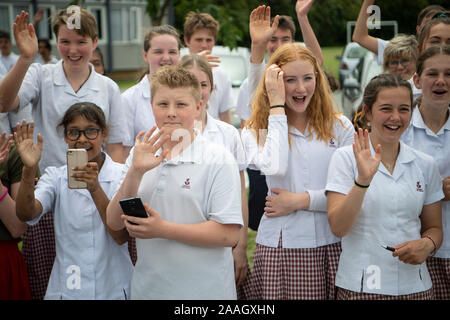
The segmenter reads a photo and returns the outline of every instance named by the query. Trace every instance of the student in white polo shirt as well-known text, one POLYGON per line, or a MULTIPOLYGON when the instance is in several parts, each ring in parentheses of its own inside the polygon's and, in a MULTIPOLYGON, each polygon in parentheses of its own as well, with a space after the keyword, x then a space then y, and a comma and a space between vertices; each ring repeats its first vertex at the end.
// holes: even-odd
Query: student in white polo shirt
POLYGON ((107 208, 108 225, 116 230, 126 227, 130 235, 136 238, 138 257, 131 284, 131 299, 236 299, 236 291, 231 248, 238 242, 242 220, 239 177, 237 164, 233 157, 224 147, 210 142, 194 131, 194 121, 199 116, 202 102, 200 85, 194 74, 182 68, 174 66, 164 66, 151 77, 152 107, 159 132, 152 136, 156 128, 139 134, 127 160, 122 184, 107 208), (141 198, 149 217, 141 218, 124 215, 118 200, 137 196, 141 198))
POLYGON ((231 121, 229 110, 235 106, 235 101, 233 101, 231 82, 226 73, 222 70, 215 63, 220 62, 217 57, 211 55, 216 41, 219 29, 219 23, 209 13, 189 12, 185 19, 184 28, 184 41, 191 54, 197 54, 204 55, 210 63, 216 67, 213 68, 214 86, 209 102, 209 114, 214 118, 230 123, 231 121))
POLYGON ((328 171, 328 178, 326 187, 328 202, 328 219, 332 230, 335 235, 342 238, 342 248, 336 280, 338 291, 337 299, 381 299, 385 300, 400 299, 433 299, 432 283, 425 261, 429 255, 435 253, 442 241, 441 200, 444 196, 442 189, 442 183, 436 163, 431 157, 400 142, 400 137, 410 123, 412 107, 412 91, 408 82, 395 75, 383 74, 372 79, 365 89, 363 104, 363 120, 370 121, 370 136, 367 129, 355 132, 355 144, 337 150, 332 157, 328 171))
POLYGON ((340 240, 331 233, 328 223, 325 191, 326 175, 329 160, 337 148, 352 143, 354 130, 350 121, 345 117, 334 110, 331 90, 315 56, 306 47, 296 44, 286 44, 277 49, 269 61, 254 97, 251 117, 241 135, 250 168, 259 169, 266 177, 269 193, 266 199, 265 213, 261 219, 256 240, 257 244, 254 257, 254 265, 251 283, 255 299, 335 299, 334 280, 340 252, 340 240))
POLYGON ((200 115, 196 122, 196 127, 203 136, 210 141, 223 146, 232 153, 238 165, 240 176, 241 185, 242 215, 244 224, 244 228, 242 228, 239 242, 233 249, 233 255, 235 267, 235 273, 236 285, 238 289, 238 299, 244 299, 246 295, 245 291, 247 287, 241 287, 250 272, 247 259, 247 236, 248 216, 247 195, 245 185, 244 171, 246 167, 246 160, 244 151, 239 132, 234 126, 219 120, 213 118, 207 111, 209 98, 212 91, 214 81, 211 68, 207 60, 203 56, 197 55, 186 55, 180 60, 179 65, 193 73, 199 81, 202 89, 202 107, 200 115))
POLYGON ((157 71, 161 66, 176 64, 180 56, 181 42, 180 37, 177 30, 168 24, 151 28, 145 35, 142 54, 147 67, 139 83, 131 87, 121 94, 127 111, 127 118, 129 134, 129 140, 124 143, 125 147, 125 156, 128 156, 130 150, 134 144, 135 139, 139 132, 148 130, 153 127, 156 123, 152 112, 151 103, 150 79, 153 73, 157 71))
POLYGON ((411 122, 408 128, 400 139, 410 146, 432 156, 437 163, 443 183, 443 190, 445 197, 442 203, 443 240, 441 247, 434 256, 427 259, 427 265, 432 279, 435 298, 439 300, 443 299, 450 300, 450 294, 450 192, 450 111, 449 107, 450 101, 450 47, 433 46, 422 53, 417 62, 417 71, 414 79, 416 86, 422 89, 422 96, 419 106, 413 110, 411 122))
MULTIPOLYGON (((115 162, 123 162, 123 149, 122 142, 127 140, 126 119, 123 114, 119 87, 112 80, 95 72, 89 61, 98 41, 97 34, 97 23, 94 16, 88 10, 78 7, 70 7, 75 10, 63 9, 56 14, 52 22, 52 28, 56 36, 57 46, 61 59, 58 63, 43 65, 31 62, 38 51, 38 42, 32 24, 27 25, 28 13, 22 12, 16 19, 14 25, 14 34, 20 53, 18 61, 0 84, 0 112, 23 109, 28 103, 32 103, 32 114, 36 127, 36 131, 42 134, 46 142, 39 165, 42 173, 49 166, 59 167, 66 164, 66 155, 67 145, 64 141, 62 132, 57 126, 68 107, 79 102, 93 102, 103 110, 109 129, 108 141, 106 141, 106 151, 115 162), (79 14, 80 28, 73 26, 75 14, 79 14)), ((29 268, 36 277, 30 277, 33 298, 42 299, 47 283, 54 257, 53 222, 51 214, 47 214, 37 226, 28 229, 24 241, 23 250, 29 268), (36 254, 43 251, 46 254, 36 254)))
POLYGON ((54 224, 56 248, 56 255, 48 285, 46 289, 45 299, 52 300, 127 300, 130 296, 130 283, 133 267, 127 247, 128 234, 125 229, 114 231, 106 226, 106 210, 109 200, 117 189, 123 164, 116 163, 102 151, 102 144, 107 139, 108 130, 104 114, 100 108, 92 103, 78 103, 69 107, 59 124, 63 129, 63 137, 70 149, 86 149, 88 162, 85 166, 75 167, 72 177, 77 181, 86 183, 86 187, 75 189, 69 187, 67 165, 56 167, 48 167, 35 187, 34 179, 45 141, 39 133, 37 137, 37 144, 33 144, 34 123, 18 125, 14 136, 18 152, 23 163, 20 185, 16 201, 16 214, 19 219, 34 226, 42 217, 50 212, 54 212, 54 224))

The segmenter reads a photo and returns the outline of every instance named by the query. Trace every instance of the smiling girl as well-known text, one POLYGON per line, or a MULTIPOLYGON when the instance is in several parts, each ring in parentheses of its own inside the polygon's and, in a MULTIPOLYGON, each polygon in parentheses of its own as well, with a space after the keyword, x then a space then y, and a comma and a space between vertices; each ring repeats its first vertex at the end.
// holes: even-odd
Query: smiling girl
POLYGON ((102 152, 102 145, 108 135, 105 117, 101 109, 93 103, 78 103, 69 108, 60 123, 64 130, 64 139, 70 149, 86 149, 89 163, 85 166, 73 168, 77 172, 73 176, 76 181, 87 182, 87 189, 69 189, 68 180, 67 165, 48 168, 34 188, 34 178, 43 149, 43 137, 37 134, 37 145, 33 144, 34 123, 18 125, 14 136, 18 151, 24 164, 16 205, 16 213, 19 219, 31 225, 35 224, 48 212, 54 212, 54 227, 56 247, 56 255, 46 292, 45 299, 126 299, 130 296, 129 289, 133 268, 126 243, 128 236, 127 230, 112 231, 106 224, 106 209, 112 194, 117 188, 122 165, 113 161, 106 153, 102 152))
POLYGON ((450 92, 450 46, 432 46, 424 51, 419 57, 417 65, 417 74, 413 77, 417 87, 422 89, 422 98, 419 106, 413 110, 411 124, 402 136, 402 141, 411 146, 433 157, 438 165, 440 174, 443 180, 443 190, 445 197, 442 203, 443 243, 434 256, 427 259, 427 263, 433 283, 435 299, 450 299, 450 222, 448 218, 450 214, 450 165, 449 161, 450 155, 450 120, 449 116, 450 92))
POLYGON ((324 190, 329 159, 337 147, 350 144, 353 140, 353 130, 351 122, 333 109, 331 90, 315 56, 308 49, 296 44, 284 44, 271 56, 252 102, 253 111, 247 126, 242 133, 242 138, 246 152, 249 168, 260 170, 265 174, 269 191, 266 201, 265 213, 261 220, 257 234, 253 273, 251 281, 256 299, 334 299, 334 279, 340 252, 340 241, 331 232, 328 224, 326 212, 326 199, 324 190))
POLYGON ((425 262, 427 256, 438 249, 442 240, 441 203, 443 196, 441 179, 435 162, 431 157, 400 142, 401 135, 408 128, 411 118, 412 90, 408 82, 395 75, 383 74, 372 79, 365 89, 363 103, 363 115, 370 124, 370 131, 359 128, 352 147, 348 146, 338 149, 332 157, 328 171, 328 178, 326 187, 328 203, 328 219, 333 233, 342 239, 342 252, 336 277, 337 299, 379 299, 388 300, 433 299, 433 293, 431 281, 425 262), (391 251, 386 250, 386 246, 391 247, 391 251))
POLYGON ((129 136, 130 140, 125 143, 125 158, 128 154, 138 133, 143 130, 147 131, 156 124, 152 110, 151 103, 150 77, 162 66, 176 64, 180 56, 181 41, 178 33, 176 29, 169 25, 155 26, 146 33, 144 40, 144 44, 142 54, 144 60, 148 67, 146 72, 139 83, 126 90, 122 95, 123 100, 127 109, 127 116, 129 136))

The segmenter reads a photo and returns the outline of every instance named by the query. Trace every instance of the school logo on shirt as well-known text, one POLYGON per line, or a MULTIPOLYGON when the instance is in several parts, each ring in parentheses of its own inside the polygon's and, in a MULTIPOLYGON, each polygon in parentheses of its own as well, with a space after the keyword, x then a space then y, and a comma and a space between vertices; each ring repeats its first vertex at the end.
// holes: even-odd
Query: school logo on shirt
POLYGON ((182 188, 189 189, 191 188, 190 183, 190 178, 186 178, 186 179, 183 185, 182 184, 182 188))
POLYGON ((329 147, 336 148, 337 147, 334 139, 332 138, 330 138, 329 145, 329 147))
POLYGON ((418 192, 424 192, 420 183, 420 181, 417 181, 416 187, 418 192))

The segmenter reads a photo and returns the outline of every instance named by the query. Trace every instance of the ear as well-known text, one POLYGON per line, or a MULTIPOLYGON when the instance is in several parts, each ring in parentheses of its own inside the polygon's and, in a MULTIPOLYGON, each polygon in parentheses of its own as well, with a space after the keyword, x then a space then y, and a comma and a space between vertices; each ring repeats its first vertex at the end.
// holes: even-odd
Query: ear
POLYGON ((148 64, 147 59, 147 52, 144 50, 142 50, 142 56, 144 60, 145 63, 148 64))
POLYGON ((420 80, 419 76, 415 73, 413 76, 414 85, 417 87, 415 88, 422 89, 420 82, 420 80))
POLYGON ((108 127, 107 127, 102 131, 103 135, 103 142, 107 143, 108 139, 109 133, 108 127))
POLYGON ((371 121, 372 120, 372 116, 371 111, 369 107, 367 105, 363 104, 362 110, 366 119, 369 121, 371 121))
POLYGON ((93 40, 93 45, 94 47, 93 52, 95 50, 98 44, 98 37, 95 37, 93 40))
POLYGON ((191 46, 190 45, 190 43, 189 45, 190 41, 185 35, 184 37, 184 41, 187 47, 191 46))

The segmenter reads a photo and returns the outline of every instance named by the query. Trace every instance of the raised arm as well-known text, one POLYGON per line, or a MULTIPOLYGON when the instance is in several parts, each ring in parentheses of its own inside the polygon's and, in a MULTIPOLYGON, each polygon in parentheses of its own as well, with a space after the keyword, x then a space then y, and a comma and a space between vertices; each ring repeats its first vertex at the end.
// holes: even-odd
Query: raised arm
POLYGON ((375 157, 371 156, 369 135, 367 129, 363 132, 360 128, 357 134, 355 131, 355 141, 353 144, 353 149, 358 169, 358 175, 355 179, 355 183, 348 194, 345 195, 337 192, 327 192, 328 208, 328 220, 330 224, 331 231, 338 237, 343 237, 351 230, 357 219, 362 205, 367 188, 362 188, 361 186, 369 186, 378 168, 381 161, 381 147, 379 144, 375 149, 375 157), (360 187, 355 184, 358 183, 360 187))
POLYGON ((310 24, 307 15, 312 5, 315 0, 297 0, 296 7, 295 7, 303 39, 306 47, 310 49, 318 61, 320 66, 324 65, 323 64, 323 57, 322 53, 321 48, 310 24))
POLYGON ((374 4, 374 0, 364 0, 359 13, 358 17, 353 34, 352 40, 357 43, 376 54, 378 54, 378 41, 376 37, 370 36, 368 32, 367 21, 370 15, 367 11, 368 7, 374 4))
POLYGON ((251 40, 251 53, 250 62, 255 64, 259 64, 263 62, 266 49, 268 43, 278 26, 278 14, 274 19, 271 27, 270 22, 270 7, 263 5, 259 6, 251 12, 249 25, 251 40))
POLYGON ((34 194, 35 178, 42 152, 43 141, 42 137, 39 133, 37 137, 38 144, 34 145, 33 140, 34 122, 27 124, 24 120, 21 126, 17 125, 14 137, 16 146, 24 166, 22 172, 22 177, 16 201, 16 214, 19 219, 24 222, 29 221, 39 216, 42 212, 43 208, 40 202, 36 200, 34 194))
POLYGON ((38 44, 34 28, 32 24, 27 25, 28 13, 23 12, 16 17, 13 27, 16 44, 20 52, 20 56, 17 62, 8 73, 0 84, 0 112, 6 112, 17 109, 19 105, 19 100, 17 96, 23 80, 29 67, 31 64, 38 50, 38 44))
POLYGON ((158 143, 158 139, 165 133, 162 129, 152 137, 152 134, 156 131, 156 126, 146 133, 143 131, 136 136, 133 157, 131 164, 121 185, 117 193, 109 203, 106 210, 107 225, 113 230, 121 230, 126 226, 121 218, 123 212, 118 201, 120 200, 136 196, 141 181, 144 173, 158 166, 162 161, 168 152, 164 150, 158 158, 155 154, 169 137, 162 138, 158 143))

